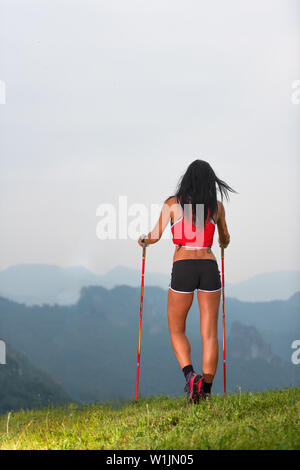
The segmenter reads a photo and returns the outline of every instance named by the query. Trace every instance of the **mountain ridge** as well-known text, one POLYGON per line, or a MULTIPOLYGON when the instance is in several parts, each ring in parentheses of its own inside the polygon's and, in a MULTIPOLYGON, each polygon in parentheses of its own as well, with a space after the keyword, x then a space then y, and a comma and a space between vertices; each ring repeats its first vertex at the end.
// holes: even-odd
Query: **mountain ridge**
MULTIPOLYGON (((74 306, 26 306, 0 297, 0 323, 1 335, 18 351, 26 355, 33 364, 57 379, 74 399, 85 403, 133 396, 135 383, 140 289, 124 285, 109 289, 97 286, 84 287, 81 291, 80 300, 74 306)), ((248 390, 263 389, 270 384, 275 388, 299 383, 298 370, 291 362, 291 343, 299 325, 299 308, 287 301, 276 301, 256 304, 226 299, 226 322, 228 378, 228 390, 235 390, 236 385, 248 390), (278 351, 274 350, 276 335, 287 339, 282 348, 288 355, 278 359, 278 351), (270 342, 261 329, 265 326, 273 328, 275 335, 270 342), (239 346, 234 346, 238 340, 242 341, 241 346, 249 348, 244 350, 239 346), (266 343, 271 343, 271 351, 266 343), (243 326, 238 328, 237 321, 243 326)), ((141 388, 144 393, 157 395, 162 393, 175 394, 181 393, 183 376, 174 356, 169 338, 166 307, 167 291, 157 287, 149 287, 145 293, 143 314, 141 388)), ((201 365, 200 323, 197 302, 193 302, 187 321, 187 333, 191 343, 194 367, 198 369, 201 365)), ((217 392, 222 391, 222 365, 221 314, 219 318, 220 361, 213 389, 217 392)))
MULTIPOLYGON (((108 271, 103 275, 99 275, 82 266, 65 267, 45 264, 25 264, 12 266, 0 272, 0 295, 4 297, 30 305, 38 305, 47 304, 72 305, 79 300, 81 288, 91 285, 103 286, 110 289, 120 285, 125 285, 136 287, 140 286, 140 271, 136 269, 118 265, 108 271)), ((286 300, 300 288, 300 271, 284 271, 261 273, 251 277, 247 280, 232 284, 225 282, 226 294, 230 297, 250 302, 274 300, 286 300)), ((168 289, 170 278, 169 274, 151 272, 147 271, 145 277, 145 289, 149 286, 156 286, 168 289)))

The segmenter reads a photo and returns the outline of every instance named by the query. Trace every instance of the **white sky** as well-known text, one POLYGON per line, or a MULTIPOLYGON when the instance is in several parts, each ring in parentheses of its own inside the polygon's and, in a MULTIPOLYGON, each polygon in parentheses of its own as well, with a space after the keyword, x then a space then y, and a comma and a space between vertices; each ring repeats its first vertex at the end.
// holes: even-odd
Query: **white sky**
MULTIPOLYGON (((190 162, 197 158, 208 160, 218 176, 238 191, 225 206, 232 245, 226 250, 226 273, 228 282, 239 282, 261 272, 300 268, 299 229, 299 127, 300 105, 291 103, 292 83, 300 77, 300 5, 298 0, 221 0, 217 1, 139 0, 0 0, 0 78, 6 84, 6 105, 0 105, 0 218, 0 270, 18 263, 48 263, 63 266, 82 265, 100 274, 118 264, 140 268, 140 249, 134 240, 99 241, 96 236, 96 210, 100 203, 117 203, 119 195, 126 195, 129 203, 159 204, 174 191, 178 180, 190 162)), ((173 248, 170 240, 162 240, 147 250, 147 270, 170 273, 173 248)), ((218 259, 220 255, 216 233, 214 251, 218 259)))

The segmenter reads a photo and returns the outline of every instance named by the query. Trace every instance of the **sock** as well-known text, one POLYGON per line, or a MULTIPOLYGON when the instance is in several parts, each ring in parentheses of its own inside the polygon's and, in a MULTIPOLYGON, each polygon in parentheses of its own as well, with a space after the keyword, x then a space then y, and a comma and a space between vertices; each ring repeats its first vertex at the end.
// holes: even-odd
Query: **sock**
POLYGON ((211 393, 212 383, 208 383, 204 381, 203 388, 204 393, 211 393))
POLYGON ((190 365, 185 366, 182 370, 186 379, 187 379, 188 375, 193 372, 194 372, 194 370, 192 364, 188 364, 190 365))
POLYGON ((210 374, 204 374, 203 372, 204 381, 204 385, 203 387, 204 393, 211 393, 212 384, 214 376, 210 374))

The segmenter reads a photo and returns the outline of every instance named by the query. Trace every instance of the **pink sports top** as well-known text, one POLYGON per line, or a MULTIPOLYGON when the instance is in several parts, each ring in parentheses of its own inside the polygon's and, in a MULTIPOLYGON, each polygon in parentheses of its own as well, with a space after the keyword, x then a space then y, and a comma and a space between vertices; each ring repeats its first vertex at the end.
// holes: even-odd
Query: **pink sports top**
POLYGON ((204 226, 203 230, 196 229, 195 225, 190 221, 184 218, 184 212, 182 207, 178 201, 177 201, 181 208, 182 216, 173 224, 171 224, 171 230, 173 239, 173 243, 177 246, 181 246, 189 248, 194 248, 202 249, 211 247, 213 243, 214 234, 215 230, 215 223, 212 217, 210 217, 210 212, 208 208, 207 220, 204 226))

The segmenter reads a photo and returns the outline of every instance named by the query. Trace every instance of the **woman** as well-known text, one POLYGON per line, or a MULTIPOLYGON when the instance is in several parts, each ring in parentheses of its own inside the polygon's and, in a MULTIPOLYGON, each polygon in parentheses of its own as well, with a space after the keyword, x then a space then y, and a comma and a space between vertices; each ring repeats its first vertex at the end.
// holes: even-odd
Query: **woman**
POLYGON ((220 247, 226 248, 230 241, 230 237, 225 218, 225 211, 222 202, 217 200, 217 184, 223 202, 223 195, 228 200, 228 191, 236 192, 223 181, 218 179, 208 162, 201 160, 196 160, 190 164, 178 185, 176 193, 165 201, 158 221, 152 232, 139 238, 138 242, 140 246, 147 246, 157 242, 160 238, 169 221, 171 222, 171 230, 175 249, 167 305, 169 329, 172 347, 186 380, 185 390, 187 394, 188 403, 197 403, 201 399, 209 398, 214 377, 216 372, 218 360, 218 340, 217 333, 219 308, 222 288, 220 274, 216 258, 211 249, 216 225, 218 229, 220 247), (192 304, 196 289, 200 313, 200 325, 203 349, 202 374, 198 374, 194 371, 191 359, 191 347, 185 332, 187 314, 192 304))

